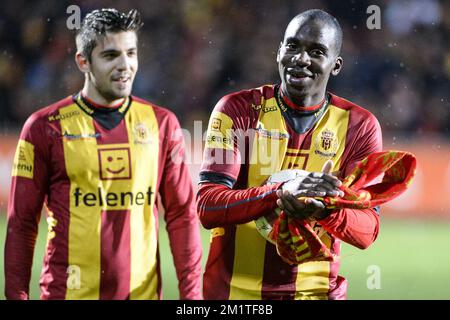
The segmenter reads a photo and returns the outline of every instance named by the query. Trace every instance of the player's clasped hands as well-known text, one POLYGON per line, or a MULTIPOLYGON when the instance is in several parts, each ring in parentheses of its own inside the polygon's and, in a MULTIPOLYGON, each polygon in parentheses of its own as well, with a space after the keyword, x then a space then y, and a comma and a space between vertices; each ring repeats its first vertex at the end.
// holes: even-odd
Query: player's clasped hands
POLYGON ((338 188, 343 184, 336 176, 331 173, 333 163, 331 160, 326 162, 321 172, 313 172, 303 171, 295 178, 284 183, 281 189, 277 191, 278 200, 277 205, 289 215, 303 219, 306 219, 311 217, 316 218, 322 217, 325 206, 320 200, 314 199, 314 197, 324 197, 328 196, 333 197, 337 196, 341 197, 345 194, 338 188), (300 200, 299 197, 307 197, 300 200))

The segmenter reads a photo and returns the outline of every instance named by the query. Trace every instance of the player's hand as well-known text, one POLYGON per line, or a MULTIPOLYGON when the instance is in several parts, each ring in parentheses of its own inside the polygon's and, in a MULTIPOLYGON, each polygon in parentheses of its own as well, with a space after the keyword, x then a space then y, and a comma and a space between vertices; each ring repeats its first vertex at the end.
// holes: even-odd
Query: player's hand
POLYGON ((303 219, 311 217, 316 218, 324 218, 325 206, 321 201, 311 198, 313 197, 321 197, 330 196, 332 197, 345 195, 338 187, 343 183, 330 172, 334 163, 330 160, 325 163, 322 172, 306 172, 302 175, 285 183, 277 193, 278 198, 277 205, 289 215, 303 219), (308 197, 300 200, 299 201, 298 197, 308 197))
MULTIPOLYGON (((281 191, 287 191, 295 197, 322 197, 329 196, 333 197, 338 196, 343 196, 343 192, 338 188, 343 184, 336 176, 331 173, 333 162, 329 159, 324 165, 321 172, 316 172, 300 171, 299 175, 296 178, 286 182, 282 186, 281 191)), ((279 190, 280 197, 282 194, 279 190)))
POLYGON ((307 219, 311 217, 320 216, 325 208, 325 206, 322 202, 312 198, 304 198, 300 200, 295 197, 287 191, 278 190, 277 194, 279 198, 277 201, 277 204, 279 208, 285 211, 285 213, 291 216, 302 219, 307 219))

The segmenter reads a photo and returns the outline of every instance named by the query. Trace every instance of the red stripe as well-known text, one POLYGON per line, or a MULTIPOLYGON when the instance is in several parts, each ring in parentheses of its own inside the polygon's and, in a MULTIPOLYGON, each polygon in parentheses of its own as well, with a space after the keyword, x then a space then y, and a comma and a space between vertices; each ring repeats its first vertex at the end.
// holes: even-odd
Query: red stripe
POLYGON ((110 130, 105 129, 94 120, 93 122, 94 124, 95 132, 101 135, 97 138, 97 142, 99 145, 106 144, 110 144, 129 143, 128 133, 125 120, 123 119, 117 126, 110 130))
POLYGON ((281 257, 277 253, 275 245, 268 242, 267 241, 265 253, 264 268, 262 289, 261 296, 263 300, 293 300, 295 297, 297 270, 297 266, 292 266, 282 261, 281 257))
POLYGON ((157 259, 156 264, 157 277, 158 281, 157 286, 157 293, 159 300, 163 300, 162 283, 162 279, 160 266, 160 262, 159 241, 159 236, 158 238, 159 230, 159 222, 158 207, 157 203, 158 201, 158 197, 156 202, 155 200, 155 204, 153 209, 153 213, 155 221, 155 229, 157 240, 157 250, 156 255, 157 259))
MULTIPOLYGON (((340 265, 340 259, 336 259, 336 261, 330 263, 329 283, 329 287, 328 298, 332 300, 337 300, 346 299, 347 293, 347 282, 344 277, 338 276, 340 265)), ((341 252, 340 248, 341 240, 333 237, 333 243, 331 247, 331 252, 340 257, 341 252)))
MULTIPOLYGON (((70 208, 70 185, 65 166, 64 154, 63 139, 55 138, 51 156, 58 165, 53 171, 50 179, 58 182, 51 186, 49 198, 48 196, 46 204, 49 210, 53 212, 54 218, 57 222, 53 230, 56 236, 49 241, 44 260, 43 268, 40 281, 41 291, 40 299, 44 300, 51 299, 64 300, 66 295, 68 271, 69 242, 70 208)), ((50 107, 49 115, 58 110, 73 103, 71 96, 50 107)), ((53 121, 48 124, 55 133, 54 137, 60 137, 62 133, 61 130, 60 121, 53 121)), ((42 146, 48 145, 49 141, 41 141, 42 146)), ((43 136, 35 138, 44 139, 47 137, 43 136)))
POLYGON ((299 149, 299 152, 286 152, 286 156, 301 156, 306 158, 309 155, 307 154, 302 154, 299 149))
POLYGON ((212 148, 206 147, 204 150, 204 159, 201 166, 200 171, 209 172, 219 172, 228 176, 236 180, 239 174, 241 163, 241 158, 239 152, 230 150, 216 148, 212 148))
MULTIPOLYGON (((167 121, 168 116, 165 120, 166 110, 158 107, 143 99, 133 96, 132 100, 144 104, 149 108, 153 110, 158 126, 159 138, 158 174, 155 189, 156 190, 160 191, 163 169, 166 161, 172 161, 167 159, 164 155, 170 153, 168 152, 169 144, 161 142, 166 141, 167 127, 171 122, 167 121)), ((156 264, 157 280, 157 291, 158 299, 162 301, 163 297, 162 282, 161 265, 159 245, 159 213, 158 208, 161 208, 161 216, 165 215, 164 209, 160 203, 162 200, 160 194, 158 194, 155 199, 153 211, 155 222, 155 229, 157 240, 156 264)))
MULTIPOLYGON (((305 135, 304 139, 301 144, 301 149, 306 150, 310 150, 311 147, 312 137, 314 130, 310 129, 306 134, 306 137, 305 135)), ((315 125, 312 127, 315 128, 315 125)))
POLYGON ((100 300, 110 300, 112 299, 119 300, 129 299, 130 293, 130 276, 131 268, 130 264, 131 258, 130 235, 130 210, 110 210, 101 212, 101 263, 100 286, 100 300))
POLYGON ((110 106, 104 105, 99 104, 95 102, 86 96, 82 93, 81 93, 84 100, 91 105, 91 107, 103 109, 117 109, 125 102, 126 98, 124 98, 119 102, 110 106))
POLYGON ((203 295, 205 300, 228 300, 230 293, 230 284, 233 272, 235 248, 235 238, 236 226, 225 228, 225 235, 214 237, 211 244, 203 280, 203 295))
POLYGON ((309 106, 299 106, 292 102, 283 92, 280 87, 280 89, 281 95, 284 102, 285 103, 290 107, 295 110, 304 111, 314 111, 320 109, 320 108, 325 100, 325 98, 319 103, 315 105, 309 106))
MULTIPOLYGON (((311 146, 312 136, 315 126, 314 126, 304 134, 299 134, 294 131, 285 120, 287 131, 291 138, 289 140, 288 144, 288 148, 293 149, 298 149, 300 153, 300 151, 309 150, 311 146)), ((298 154, 293 154, 296 155, 298 154)))

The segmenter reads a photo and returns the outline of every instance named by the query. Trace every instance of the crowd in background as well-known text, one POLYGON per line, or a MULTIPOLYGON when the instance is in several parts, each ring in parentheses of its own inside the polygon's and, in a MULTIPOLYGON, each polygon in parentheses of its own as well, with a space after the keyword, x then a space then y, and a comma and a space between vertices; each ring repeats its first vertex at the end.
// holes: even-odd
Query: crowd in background
POLYGON ((80 90, 84 79, 74 63, 74 32, 67 28, 67 6, 78 4, 83 16, 91 10, 102 7, 114 7, 124 12, 136 7, 143 16, 145 25, 139 35, 139 70, 134 85, 134 94, 169 108, 176 113, 185 128, 189 128, 195 120, 207 121, 209 114, 220 97, 234 91, 279 82, 276 54, 288 21, 299 12, 312 8, 324 9, 338 18, 344 32, 343 50, 344 68, 340 75, 331 81, 329 90, 372 111, 379 119, 385 135, 414 139, 420 136, 435 135, 450 139, 450 1, 427 0, 367 1, 331 1, 214 0, 120 1, 71 1, 51 0, 30 2, 23 0, 5 0, 0 3, 0 135, 18 131, 27 117, 36 110, 80 90), (365 11, 370 4, 377 4, 381 9, 381 29, 369 30, 365 22, 370 15, 365 11))

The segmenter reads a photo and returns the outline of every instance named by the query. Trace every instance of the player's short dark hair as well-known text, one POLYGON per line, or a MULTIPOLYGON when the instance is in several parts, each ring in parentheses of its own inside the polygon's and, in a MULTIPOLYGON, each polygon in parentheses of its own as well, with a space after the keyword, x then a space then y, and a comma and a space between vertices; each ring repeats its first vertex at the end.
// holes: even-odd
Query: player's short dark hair
POLYGON ((343 32, 341 27, 339 23, 335 17, 328 13, 322 10, 318 9, 312 9, 303 12, 297 15, 294 19, 299 19, 307 21, 313 20, 317 20, 323 22, 329 26, 331 26, 336 32, 336 53, 339 54, 341 50, 343 39, 343 32))
POLYGON ((82 22, 80 29, 77 30, 76 37, 77 47, 85 57, 89 60, 91 59, 91 55, 93 50, 97 44, 97 36, 105 36, 107 31, 108 32, 135 31, 136 33, 143 25, 142 19, 140 13, 135 9, 130 10, 128 13, 122 13, 115 9, 111 8, 104 8, 102 9, 94 10, 86 15, 82 22))

